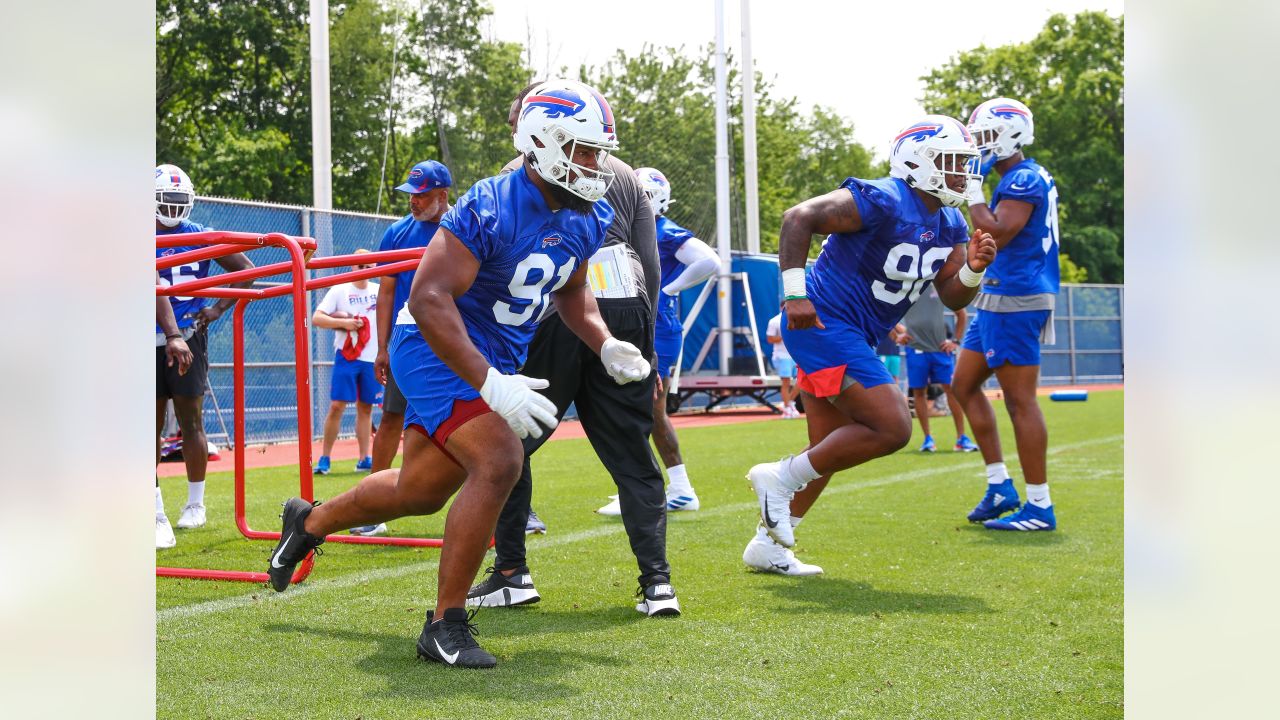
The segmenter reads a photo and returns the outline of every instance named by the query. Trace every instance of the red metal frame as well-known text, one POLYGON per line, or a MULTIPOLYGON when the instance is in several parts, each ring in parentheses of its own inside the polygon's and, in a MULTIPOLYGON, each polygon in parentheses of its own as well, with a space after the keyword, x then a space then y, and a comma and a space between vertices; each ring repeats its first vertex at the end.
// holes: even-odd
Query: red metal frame
MULTIPOLYGON (((307 291, 417 268, 422 248, 315 258, 308 257, 318 247, 312 238, 297 238, 278 233, 264 234, 211 231, 191 234, 156 236, 157 248, 199 245, 206 247, 157 258, 157 270, 208 259, 213 259, 256 247, 282 247, 291 255, 288 261, 218 275, 156 289, 157 295, 176 295, 238 299, 233 313, 234 463, 234 512, 237 529, 248 539, 279 540, 280 532, 255 530, 247 522, 246 507, 244 314, 250 301, 292 295, 296 378, 300 496, 309 501, 313 499, 312 452, 312 411, 310 397, 308 318, 305 314, 307 291), (219 287, 219 285, 261 278, 290 272, 291 283, 263 289, 219 287), (386 262, 382 267, 344 272, 308 280, 306 270, 334 268, 371 263, 386 262)), ((228 571, 189 568, 156 567, 156 576, 255 582, 266 582, 269 578, 266 572, 228 571)), ((347 535, 330 535, 325 540, 338 543, 420 547, 442 547, 442 538, 370 537, 347 535)), ((292 582, 300 582, 310 574, 315 559, 310 553, 295 571, 292 582)))

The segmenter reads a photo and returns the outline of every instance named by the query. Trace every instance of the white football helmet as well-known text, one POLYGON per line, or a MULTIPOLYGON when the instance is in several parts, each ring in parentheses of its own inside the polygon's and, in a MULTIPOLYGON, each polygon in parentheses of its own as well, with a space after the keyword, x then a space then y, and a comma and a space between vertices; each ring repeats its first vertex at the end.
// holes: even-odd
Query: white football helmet
POLYGON ((156 219, 165 227, 175 227, 190 216, 194 203, 195 192, 192 182, 183 170, 172 164, 162 164, 155 168, 156 219))
POLYGON ((1033 115, 1026 105, 1016 100, 1002 97, 985 101, 973 110, 967 128, 973 136, 981 154, 984 173, 997 161, 1008 158, 1033 142, 1033 115))
POLYGON ((940 115, 928 115, 906 128, 896 136, 890 150, 890 176, 904 180, 909 185, 937 197, 945 206, 956 207, 965 202, 968 189, 975 183, 981 187, 982 178, 978 171, 979 153, 971 135, 963 124, 951 117, 940 115), (946 180, 953 176, 960 176, 964 181, 960 190, 951 189, 946 180))
POLYGON ((543 179, 564 188, 583 199, 594 202, 603 197, 614 176, 605 164, 609 154, 618 147, 612 111, 604 97, 593 88, 580 82, 565 80, 551 80, 537 86, 524 97, 513 138, 516 150, 531 158, 533 167, 543 179), (595 149, 596 170, 573 162, 574 151, 579 145, 595 149))
POLYGON ((669 182, 661 172, 654 168, 644 167, 633 170, 650 204, 655 218, 664 215, 672 202, 671 197, 671 187, 669 182))

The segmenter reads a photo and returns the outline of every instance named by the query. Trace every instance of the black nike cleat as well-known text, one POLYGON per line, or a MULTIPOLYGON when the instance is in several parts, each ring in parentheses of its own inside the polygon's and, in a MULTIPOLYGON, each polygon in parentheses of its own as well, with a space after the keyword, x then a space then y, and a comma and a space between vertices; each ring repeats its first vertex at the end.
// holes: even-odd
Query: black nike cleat
POLYGON ((486 570, 486 579, 470 588, 465 603, 467 607, 510 607, 537 603, 540 599, 540 595, 534 587, 528 567, 520 567, 509 577, 492 567, 486 570))
POLYGON ((656 575, 648 578, 648 584, 638 589, 636 594, 640 598, 636 606, 636 610, 644 613, 648 616, 676 616, 680 615, 679 603, 668 577, 661 575, 656 575))
POLYGON ((463 608, 447 608, 440 620, 435 620, 433 611, 427 611, 426 622, 417 643, 418 656, 428 660, 456 667, 480 669, 493 668, 497 663, 496 658, 479 646, 473 637, 477 632, 476 625, 470 622, 476 611, 469 613, 463 608))
POLYGON ((304 521, 315 505, 300 498, 292 498, 285 502, 281 517, 283 521, 280 540, 272 554, 268 570, 271 585, 275 591, 282 592, 289 586, 296 566, 314 549, 319 556, 319 546, 324 543, 324 538, 311 535, 304 530, 304 521))

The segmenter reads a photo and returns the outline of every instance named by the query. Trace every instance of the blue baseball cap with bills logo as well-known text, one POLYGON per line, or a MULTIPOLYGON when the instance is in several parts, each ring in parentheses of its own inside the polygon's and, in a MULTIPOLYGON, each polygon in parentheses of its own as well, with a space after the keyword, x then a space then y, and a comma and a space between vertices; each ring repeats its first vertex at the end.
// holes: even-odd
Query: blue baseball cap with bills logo
POLYGON ((419 163, 413 167, 404 183, 394 189, 399 191, 413 194, 425 192, 442 187, 452 187, 452 181, 451 175, 446 165, 434 160, 427 160, 419 163))

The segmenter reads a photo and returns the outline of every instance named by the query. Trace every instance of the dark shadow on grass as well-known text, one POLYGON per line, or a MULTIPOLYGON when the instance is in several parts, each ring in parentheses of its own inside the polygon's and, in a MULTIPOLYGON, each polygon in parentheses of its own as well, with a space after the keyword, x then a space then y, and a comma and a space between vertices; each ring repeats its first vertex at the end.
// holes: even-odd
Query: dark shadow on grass
POLYGON ((497 697, 508 698, 525 697, 545 699, 563 699, 580 695, 583 689, 560 682, 559 677, 583 667, 618 667, 623 664, 619 659, 605 655, 568 650, 552 645, 506 655, 482 634, 477 639, 485 648, 496 652, 499 666, 490 670, 472 670, 449 667, 417 658, 416 648, 419 626, 407 623, 403 634, 391 634, 355 629, 348 630, 289 623, 263 625, 263 632, 320 636, 371 647, 355 653, 337 662, 358 667, 360 672, 377 674, 386 678, 386 686, 370 690, 367 696, 381 698, 389 695, 416 699, 426 703, 454 696, 481 699, 497 697))
POLYGON ((643 622, 662 622, 665 618, 649 618, 635 611, 632 604, 586 609, 552 608, 535 606, 483 609, 477 616, 477 620, 483 618, 486 631, 492 632, 495 637, 522 636, 537 634, 576 633, 586 633, 617 628, 643 622))
POLYGON ((770 577, 766 588, 781 600, 781 604, 770 607, 770 612, 791 613, 797 614, 843 612, 856 615, 876 615, 896 613, 934 614, 966 614, 995 612, 980 598, 960 595, 908 592, 876 589, 867 582, 836 578, 818 577, 802 578, 770 577))
POLYGON ((978 523, 971 523, 963 526, 957 526, 960 531, 969 533, 967 538, 981 543, 1003 546, 1030 547, 1042 547, 1058 545, 1070 539, 1070 535, 1060 530, 1032 532, 1026 532, 991 530, 978 523))

